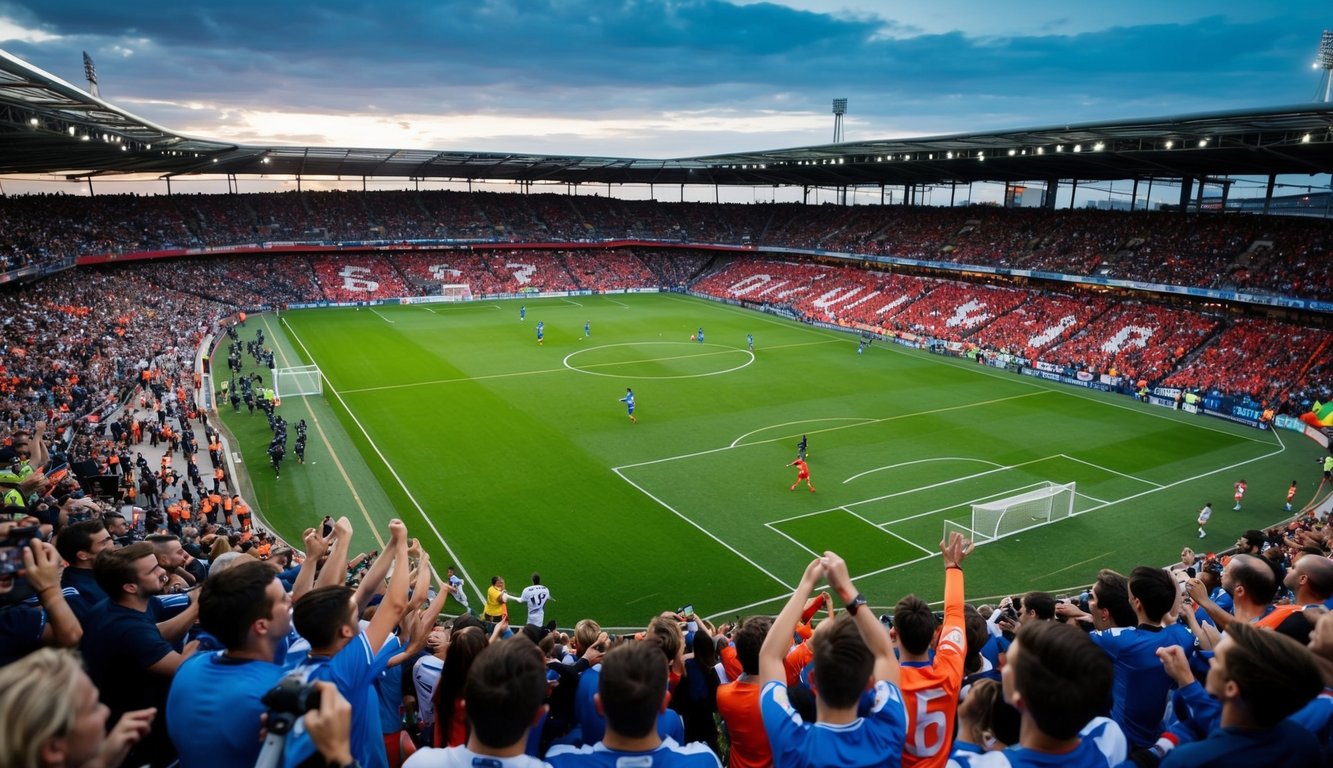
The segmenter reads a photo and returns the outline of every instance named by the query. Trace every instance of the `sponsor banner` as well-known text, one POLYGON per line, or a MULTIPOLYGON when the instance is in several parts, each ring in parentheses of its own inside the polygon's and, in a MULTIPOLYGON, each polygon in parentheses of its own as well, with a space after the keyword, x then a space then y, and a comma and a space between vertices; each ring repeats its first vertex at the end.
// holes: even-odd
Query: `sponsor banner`
POLYGON ((1079 371, 1075 373, 1075 378, 1082 382, 1092 382, 1095 378, 1093 374, 1087 371, 1079 371))
POLYGON ((1205 407, 1203 412, 1208 415, 1247 425, 1253 427, 1266 429, 1268 425, 1259 423, 1258 418, 1252 419, 1230 413, 1221 412, 1209 409, 1205 407))
POLYGON ((1174 409, 1176 404, 1173 398, 1165 398, 1154 395, 1148 395, 1148 402, 1152 404, 1174 409))
POLYGON ((1047 380, 1059 382, 1061 378, 1058 374, 1027 367, 1023 367, 1020 371, 1024 374, 1047 380))
POLYGON ((1101 374, 1098 378, 1101 383, 1106 385, 1109 387, 1117 387, 1121 385, 1123 377, 1117 376, 1112 376, 1105 374, 1101 374))
POLYGON ((923 346, 914 338, 909 339, 901 336, 891 339, 896 343, 910 348, 917 349, 921 348, 923 346))
POLYGON ((1299 432, 1306 432, 1307 427, 1304 423, 1297 419, 1285 414, 1277 414, 1274 418, 1274 427, 1299 432))
POLYGON ((1195 414, 1201 413, 1199 407, 1195 404, 1185 403, 1181 405, 1181 410, 1188 413, 1195 414))
POLYGON ((1163 387, 1156 387, 1152 390, 1153 394, 1166 398, 1170 398, 1173 399, 1182 394, 1182 390, 1177 388, 1163 387))
POLYGON ((1262 410, 1258 408, 1241 405, 1233 405, 1231 408, 1231 415, 1238 418, 1255 421, 1256 423, 1262 420, 1262 410))
POLYGON ((1034 367, 1042 371, 1059 374, 1066 372, 1066 367, 1038 360, 1035 362, 1034 367))
POLYGON ((446 301, 446 297, 442 296, 419 296, 417 297, 406 297, 399 299, 399 303, 405 305, 425 304, 434 303, 441 303, 446 301))

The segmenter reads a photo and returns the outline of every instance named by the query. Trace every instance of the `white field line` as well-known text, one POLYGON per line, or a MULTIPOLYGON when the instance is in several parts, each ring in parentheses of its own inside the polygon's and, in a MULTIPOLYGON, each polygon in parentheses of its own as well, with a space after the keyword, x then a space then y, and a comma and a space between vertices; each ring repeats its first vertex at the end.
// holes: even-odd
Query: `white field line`
POLYGON ((1003 468, 1003 465, 987 460, 968 457, 939 457, 935 458, 921 459, 879 467, 862 472, 852 476, 843 481, 844 484, 849 483, 854 480, 866 475, 885 470, 892 469, 924 463, 930 463, 940 461, 967 461, 988 464, 993 467, 999 468, 1003 468))
POLYGON ((1064 458, 1108 473, 1118 475, 1142 483, 1154 486, 1160 488, 1162 485, 1136 476, 1121 472, 1065 454, 1059 454, 1064 458))
POLYGON ((369 311, 376 315, 382 319, 386 322, 391 324, 395 324, 397 322, 382 314, 372 307, 368 307, 369 311))
POLYGON ((604 296, 603 298, 611 303, 616 304, 626 309, 630 309, 630 306, 614 299, 609 298, 604 296))
MULTIPOLYGON (((969 507, 975 504, 989 501, 995 499, 1018 495, 1043 486, 1040 482, 1027 485, 1013 488, 974 498, 955 504, 929 510, 885 522, 879 527, 885 527, 912 520, 929 516, 960 507, 969 507)), ((857 504, 862 502, 853 502, 857 504)))
POLYGON ((771 523, 764 523, 765 527, 790 541, 798 547, 804 550, 813 557, 820 557, 822 553, 817 553, 798 540, 777 528, 771 523))
POLYGON ((748 432, 735 439, 728 447, 733 448, 741 444, 744 439, 755 434, 773 429, 781 428, 809 423, 823 423, 833 421, 856 421, 862 424, 874 422, 876 420, 866 417, 828 417, 830 418, 808 419, 789 422, 772 425, 748 432))
POLYGON ((614 472, 637 490, 715 541, 744 561, 789 590, 794 588, 782 580, 701 525, 682 514, 670 505, 628 478, 617 468, 612 468, 614 472))
MULTIPOLYGON (((846 425, 813 431, 814 435, 867 425, 904 419, 912 417, 972 408, 979 406, 1040 395, 1040 392, 1033 392, 976 403, 971 403, 903 414, 876 419, 869 419, 853 425, 846 425)), ((743 446, 730 445, 692 453, 635 463, 621 466, 615 469, 626 469, 706 455, 723 451, 727 451, 737 447, 745 447, 788 440, 795 435, 783 435, 775 438, 748 443, 743 446)))
MULTIPOLYGON (((1272 457, 1285 451, 1287 446, 1275 429, 1274 435, 1281 447, 1277 450, 1249 459, 1157 487, 1078 512, 1073 513, 1071 517, 1078 516, 1107 507, 1134 500, 1146 496, 1186 483, 1223 472, 1229 471, 1241 466, 1272 457)), ((878 575, 913 565, 939 555, 935 553, 930 555, 867 572, 851 577, 855 580, 878 575)), ((789 593, 753 602, 742 606, 718 612, 715 616, 730 616, 753 607, 765 605, 787 598, 789 593)), ((998 599, 1012 593, 1000 595, 972 597, 969 601, 981 601, 998 599)), ((1070 588, 1059 590, 1047 590, 1055 593, 1068 592, 1085 588, 1090 581, 1070 588)), ((1066 567, 1039 578, 1062 572, 1066 567)), ((913 519, 916 515, 902 520, 913 519)), ((935 601, 932 605, 943 601, 935 601)))
MULTIPOLYGON (((510 372, 485 375, 432 380, 419 382, 347 389, 343 394, 354 394, 446 384, 460 383, 566 372, 578 372, 578 369, 567 366, 557 368, 510 372)), ((646 363, 667 362, 675 360, 731 354, 741 350, 737 348, 726 348, 719 351, 707 352, 702 354, 674 356, 635 361, 633 363, 646 363)), ((626 361, 613 361, 604 363, 593 363, 580 367, 587 368, 596 368, 628 365, 626 361)), ((811 343, 785 345, 788 346, 804 346, 811 343)))
MULTIPOLYGON (((462 562, 453 551, 438 529, 397 472, 393 464, 387 460, 377 444, 338 391, 325 376, 325 386, 340 402, 376 454, 441 544, 450 558, 450 562, 457 567, 467 584, 471 586, 477 599, 484 604, 484 596, 462 562)), ((314 359, 300 338, 291 327, 284 322, 290 335, 303 349, 308 357, 314 359)))
POLYGON ((877 525, 870 520, 858 514, 848 507, 841 507, 844 511, 871 526, 877 528, 902 541, 928 554, 934 554, 933 551, 914 542, 892 531, 877 525))
MULTIPOLYGON (((874 497, 854 502, 849 506, 855 506, 875 502, 959 483, 1037 463, 1047 461, 1059 455, 1052 455, 993 469, 922 486, 915 488, 874 497)), ((905 520, 914 518, 903 518, 905 520)))
POLYGON ((583 307, 582 304, 562 297, 561 300, 569 304, 571 304, 577 307, 583 307))
MULTIPOLYGON (((370 528, 373 536, 383 552, 385 542, 372 520, 361 497, 323 429, 321 422, 303 397, 302 402, 314 425, 324 447, 350 493, 352 499, 370 528)), ((283 367, 291 367, 282 344, 274 344, 282 361, 283 367)), ((270 337, 276 338, 277 334, 269 323, 267 314, 261 314, 259 318, 268 330, 270 337)), ((287 325, 284 320, 282 325, 287 325)))

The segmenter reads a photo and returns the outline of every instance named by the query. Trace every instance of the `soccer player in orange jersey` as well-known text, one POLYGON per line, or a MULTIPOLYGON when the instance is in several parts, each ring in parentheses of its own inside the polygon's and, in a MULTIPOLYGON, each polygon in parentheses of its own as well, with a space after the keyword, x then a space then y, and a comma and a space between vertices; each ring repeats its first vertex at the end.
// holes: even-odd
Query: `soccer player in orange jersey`
POLYGON ((798 456, 795 460, 787 465, 788 467, 795 466, 798 470, 798 475, 796 481, 790 488, 793 492, 797 488, 802 481, 806 482, 810 492, 814 493, 816 489, 810 481, 809 469, 804 459, 798 456))
POLYGON ((1297 488, 1298 484, 1296 480, 1293 480, 1286 494, 1285 511, 1292 511, 1293 501, 1297 492, 1297 488))
POLYGON ((961 563, 972 550, 972 542, 955 532, 939 543, 945 568, 944 621, 935 645, 935 659, 930 658, 931 641, 935 639, 937 624, 936 617, 927 604, 915 595, 908 595, 898 602, 890 635, 899 653, 900 665, 900 687, 908 716, 907 733, 902 760, 903 768, 916 767, 943 768, 949 760, 959 693, 964 675, 964 661, 967 649, 964 610, 964 582, 961 563))
POLYGON ((1246 480, 1242 479, 1234 484, 1234 493, 1235 503, 1234 510, 1241 510, 1244 495, 1247 489, 1247 485, 1246 480))

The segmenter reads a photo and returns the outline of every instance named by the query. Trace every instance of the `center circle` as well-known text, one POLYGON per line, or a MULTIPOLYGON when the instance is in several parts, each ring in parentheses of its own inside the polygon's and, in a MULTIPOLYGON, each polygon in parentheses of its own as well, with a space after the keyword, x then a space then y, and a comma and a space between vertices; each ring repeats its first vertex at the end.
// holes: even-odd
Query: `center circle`
POLYGON ((575 372, 602 377, 647 380, 662 380, 706 377, 729 373, 745 368, 754 362, 754 354, 746 350, 714 344, 691 342, 631 342, 618 344, 604 345, 578 350, 566 356, 561 362, 565 367, 575 372), (744 354, 745 359, 738 365, 720 370, 700 373, 669 375, 648 375, 611 373, 591 370, 590 367, 631 366, 646 363, 662 362, 695 358, 726 355, 732 353, 744 354), (647 346, 664 346, 684 347, 695 349, 710 347, 716 350, 700 354, 674 355, 642 360, 626 360, 592 364, 588 367, 580 367, 571 362, 576 356, 619 347, 644 347, 647 346))

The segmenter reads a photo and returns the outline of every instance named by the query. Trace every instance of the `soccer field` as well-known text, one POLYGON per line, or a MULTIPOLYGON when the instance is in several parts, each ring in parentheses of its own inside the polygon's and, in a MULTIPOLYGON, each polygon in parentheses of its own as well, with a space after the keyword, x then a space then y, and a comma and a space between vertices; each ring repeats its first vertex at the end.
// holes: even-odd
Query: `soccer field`
MULTIPOLYGON (((263 452, 270 435, 263 414, 222 414, 248 466, 254 496, 269 523, 293 543, 324 514, 349 515, 365 548, 378 546, 370 530, 399 515, 432 555, 437 570, 455 563, 475 591, 498 573, 515 590, 537 569, 556 600, 547 611, 564 627, 587 615, 613 626, 641 626, 652 614, 688 603, 715 618, 776 609, 815 552, 832 549, 845 557, 870 603, 884 610, 909 591, 935 601, 943 591, 937 547, 947 520, 969 524, 971 504, 1025 492, 1044 482, 1078 483, 1074 517, 987 544, 968 561, 969 599, 1040 589, 1063 592, 1092 581, 1098 568, 1173 563, 1182 545, 1196 546, 1195 513, 1208 500, 1215 504, 1208 547, 1224 549, 1245 529, 1275 523, 1292 478, 1312 490, 1314 448, 1296 435, 1260 431, 882 343, 857 355, 855 337, 688 296, 652 294, 307 310, 250 319, 243 340, 262 327, 282 366, 314 362, 326 376, 324 397, 284 399, 280 411, 289 422, 312 421, 306 465, 297 467, 290 451, 277 482, 263 452), (809 434, 809 464, 817 492, 789 491, 796 470, 786 467, 802 434, 809 434), (1244 511, 1231 511, 1231 484, 1244 477, 1250 487, 1244 511), (627 386, 636 392, 638 424, 630 424, 621 401, 627 386), (536 322, 545 323, 545 344, 536 343, 536 322), (705 342, 689 339, 702 326, 705 342)), ((225 371, 225 347, 214 370, 225 371)))

